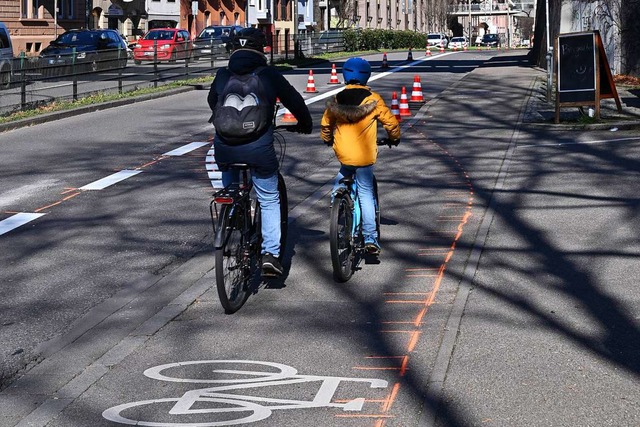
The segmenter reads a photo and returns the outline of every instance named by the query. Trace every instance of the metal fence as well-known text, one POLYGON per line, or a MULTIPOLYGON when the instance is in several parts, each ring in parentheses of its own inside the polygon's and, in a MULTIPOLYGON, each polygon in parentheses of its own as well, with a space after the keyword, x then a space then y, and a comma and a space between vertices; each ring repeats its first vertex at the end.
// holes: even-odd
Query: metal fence
MULTIPOLYGON (((33 109, 60 100, 70 101, 93 95, 109 93, 122 93, 145 87, 155 87, 173 81, 196 77, 211 76, 218 67, 226 66, 229 54, 226 49, 196 48, 189 44, 179 55, 175 55, 168 60, 158 60, 158 46, 144 58, 134 57, 132 51, 123 49, 111 50, 103 50, 98 53, 72 51, 69 55, 59 55, 48 57, 27 57, 23 55, 14 60, 9 82, 0 88, 0 117, 14 112, 33 109)), ((287 36, 275 37, 265 51, 268 59, 273 63, 330 52, 344 51, 344 38, 337 32, 312 35, 287 36)))

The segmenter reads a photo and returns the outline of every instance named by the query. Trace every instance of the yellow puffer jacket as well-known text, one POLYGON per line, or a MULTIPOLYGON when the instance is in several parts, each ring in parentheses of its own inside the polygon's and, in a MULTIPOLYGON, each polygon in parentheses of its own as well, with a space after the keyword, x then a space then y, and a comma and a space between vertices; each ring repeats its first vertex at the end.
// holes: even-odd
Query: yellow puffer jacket
POLYGON ((380 122, 392 140, 400 139, 400 126, 396 118, 378 94, 366 86, 356 85, 347 85, 345 89, 327 101, 326 108, 321 121, 321 138, 326 143, 333 141, 333 148, 337 157, 341 164, 351 166, 366 166, 374 164, 377 158, 377 123, 380 122))

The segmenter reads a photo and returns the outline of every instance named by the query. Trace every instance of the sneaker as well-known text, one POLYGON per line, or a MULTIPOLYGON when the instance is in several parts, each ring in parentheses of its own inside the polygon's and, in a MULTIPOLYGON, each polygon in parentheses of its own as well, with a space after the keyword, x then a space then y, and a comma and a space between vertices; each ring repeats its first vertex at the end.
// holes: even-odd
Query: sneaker
POLYGON ((262 254, 262 276, 279 276, 283 274, 283 269, 277 257, 269 253, 262 254))
POLYGON ((373 240, 365 242, 365 249, 368 254, 376 256, 380 254, 381 250, 381 248, 379 244, 376 239, 373 239, 373 240))

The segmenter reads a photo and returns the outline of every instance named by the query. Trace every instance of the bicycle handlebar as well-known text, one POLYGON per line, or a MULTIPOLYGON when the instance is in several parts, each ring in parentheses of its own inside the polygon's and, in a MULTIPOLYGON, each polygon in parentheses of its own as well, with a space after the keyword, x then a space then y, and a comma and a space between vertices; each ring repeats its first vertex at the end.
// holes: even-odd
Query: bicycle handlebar
POLYGON ((377 145, 386 145, 390 147, 390 148, 393 146, 398 146, 400 142, 400 139, 394 140, 389 139, 391 138, 382 138, 377 140, 377 145))

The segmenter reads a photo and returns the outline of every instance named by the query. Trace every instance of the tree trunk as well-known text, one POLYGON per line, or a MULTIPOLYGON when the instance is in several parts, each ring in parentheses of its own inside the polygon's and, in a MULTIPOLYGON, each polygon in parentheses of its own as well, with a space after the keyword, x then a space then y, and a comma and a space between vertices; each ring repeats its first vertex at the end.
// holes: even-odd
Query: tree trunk
POLYGON ((621 19, 621 68, 620 73, 629 75, 640 76, 640 0, 623 0, 621 7, 622 14, 621 19))
MULTIPOLYGON (((536 22, 534 32, 534 43, 529 55, 530 63, 546 69, 547 63, 546 57, 547 51, 546 24, 546 5, 545 0, 540 0, 537 2, 536 15, 536 22)), ((558 36, 560 25, 562 0, 547 0, 549 5, 549 33, 550 31, 549 45, 553 48, 557 34, 558 36)), ((630 0, 633 1, 640 1, 640 0, 630 0)))

